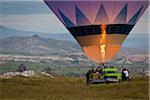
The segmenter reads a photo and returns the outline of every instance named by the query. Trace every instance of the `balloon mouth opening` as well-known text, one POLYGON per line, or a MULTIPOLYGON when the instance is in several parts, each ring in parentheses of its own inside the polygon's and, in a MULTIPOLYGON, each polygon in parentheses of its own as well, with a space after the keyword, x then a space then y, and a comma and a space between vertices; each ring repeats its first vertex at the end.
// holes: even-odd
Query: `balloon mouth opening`
POLYGON ((76 39, 81 46, 83 50, 83 51, 89 60, 90 60, 97 63, 105 63, 110 61, 114 58, 116 54, 119 50, 121 46, 121 45, 131 29, 132 29, 133 25, 123 24, 112 24, 102 23, 104 24, 96 25, 89 25, 79 26, 68 28, 70 32, 76 39))

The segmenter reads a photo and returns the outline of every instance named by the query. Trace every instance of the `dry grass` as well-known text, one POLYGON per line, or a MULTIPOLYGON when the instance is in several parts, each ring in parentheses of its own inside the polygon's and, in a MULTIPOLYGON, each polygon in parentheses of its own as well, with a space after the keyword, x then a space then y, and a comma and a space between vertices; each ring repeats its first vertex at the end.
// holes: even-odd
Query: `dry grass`
POLYGON ((148 100, 149 98, 149 82, 148 77, 143 77, 145 78, 139 77, 135 77, 132 81, 112 84, 105 84, 89 85, 87 86, 82 78, 70 77, 57 77, 53 79, 47 77, 42 76, 40 77, 25 78, 19 77, 8 79, 0 79, 0 83, 1 95, 0 93, 1 100, 136 100, 148 100))

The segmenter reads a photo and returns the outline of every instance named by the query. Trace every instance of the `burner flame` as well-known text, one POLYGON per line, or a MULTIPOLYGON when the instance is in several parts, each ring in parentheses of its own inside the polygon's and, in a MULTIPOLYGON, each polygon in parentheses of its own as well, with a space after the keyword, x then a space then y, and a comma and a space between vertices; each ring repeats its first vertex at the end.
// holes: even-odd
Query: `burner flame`
POLYGON ((100 28, 101 28, 101 32, 100 45, 100 49, 101 55, 104 59, 105 58, 106 52, 106 34, 107 36, 106 31, 107 26, 104 24, 102 24, 100 28))

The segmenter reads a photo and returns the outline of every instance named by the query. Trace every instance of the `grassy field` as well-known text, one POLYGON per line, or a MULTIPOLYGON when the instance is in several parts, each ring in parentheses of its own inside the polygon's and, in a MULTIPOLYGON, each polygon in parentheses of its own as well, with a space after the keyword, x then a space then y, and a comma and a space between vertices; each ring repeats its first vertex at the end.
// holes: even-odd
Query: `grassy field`
POLYGON ((88 71, 90 67, 83 67, 79 69, 79 67, 75 66, 77 67, 67 67, 67 66, 65 67, 55 66, 49 63, 44 63, 38 62, 40 63, 25 62, 15 62, 11 61, 3 64, 0 64, 0 73, 3 73, 11 71, 15 71, 17 70, 19 65, 23 63, 25 65, 26 65, 29 70, 33 70, 39 72, 44 69, 47 68, 49 68, 53 70, 53 72, 54 70, 56 74, 68 76, 74 76, 72 75, 77 76, 78 76, 82 73, 84 73, 88 71))
MULTIPOLYGON (((19 64, 22 64, 26 65, 29 70, 33 70, 37 72, 41 72, 44 69, 50 68, 55 74, 65 76, 80 76, 84 74, 90 69, 92 69, 90 68, 94 66, 56 66, 52 64, 47 62, 48 63, 44 62, 25 62, 17 61, 19 62, 10 61, 5 63, 0 64, 0 74, 7 72, 14 71, 15 71, 19 68, 17 67, 21 65, 19 64)), ((143 73, 143 68, 146 71, 150 70, 149 69, 148 65, 140 64, 126 64, 126 66, 129 70, 131 73, 132 74, 136 74, 134 73, 138 74, 143 73)), ((115 65, 120 67, 123 65, 115 65)))
POLYGON ((8 79, 0 79, 0 94, 1 100, 149 100, 149 78, 147 77, 135 77, 132 81, 128 82, 124 82, 111 84, 102 84, 90 85, 86 85, 85 80, 86 79, 74 77, 56 77, 52 79, 48 77, 40 76, 41 77, 37 77, 27 78, 19 77, 8 79))

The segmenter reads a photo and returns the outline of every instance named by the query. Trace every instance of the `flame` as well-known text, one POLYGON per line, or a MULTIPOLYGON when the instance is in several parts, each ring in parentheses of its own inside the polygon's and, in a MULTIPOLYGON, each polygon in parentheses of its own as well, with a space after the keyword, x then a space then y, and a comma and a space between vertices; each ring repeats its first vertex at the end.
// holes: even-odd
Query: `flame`
POLYGON ((102 32, 101 35, 102 39, 105 39, 106 37, 106 30, 107 26, 104 24, 102 24, 101 27, 102 32))
POLYGON ((107 26, 104 24, 102 24, 100 28, 101 28, 101 34, 100 45, 100 49, 101 55, 104 59, 105 58, 106 52, 106 34, 107 36, 106 31, 107 26))
POLYGON ((106 48, 106 44, 101 44, 100 47, 100 51, 103 58, 105 58, 106 48))

